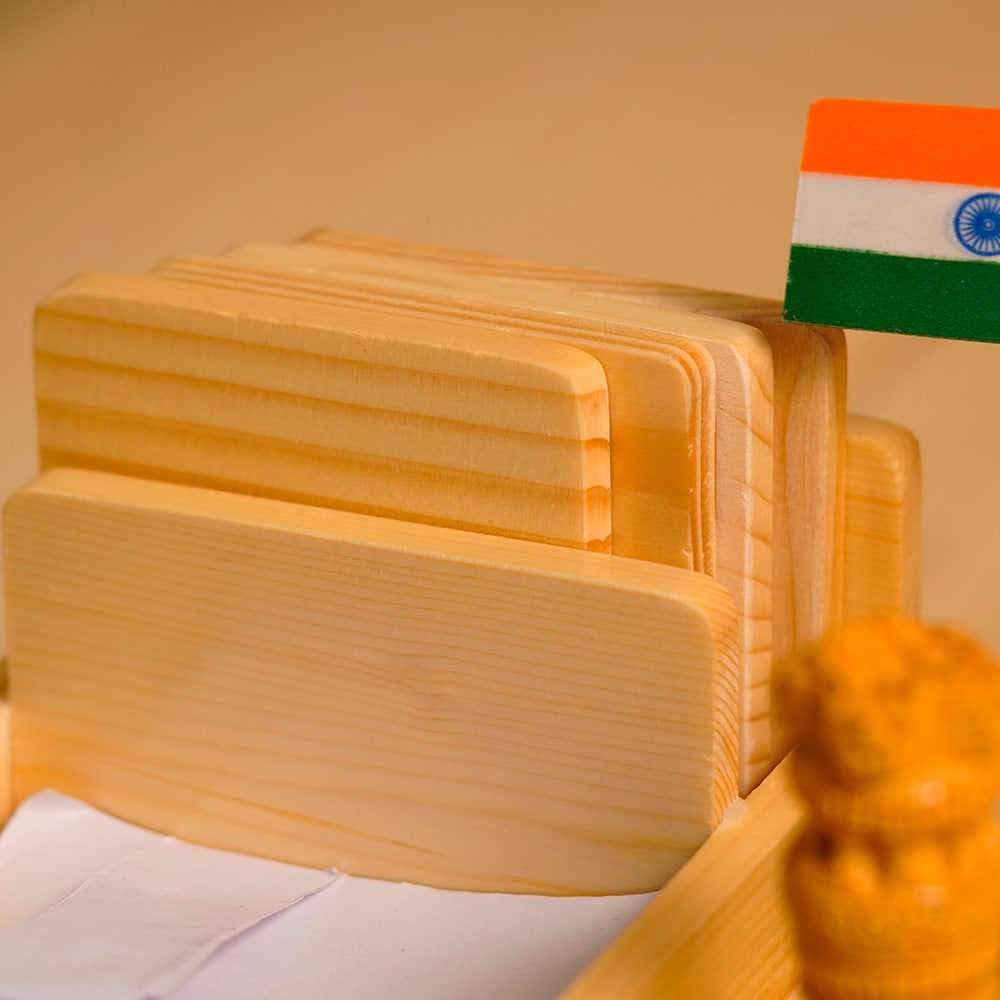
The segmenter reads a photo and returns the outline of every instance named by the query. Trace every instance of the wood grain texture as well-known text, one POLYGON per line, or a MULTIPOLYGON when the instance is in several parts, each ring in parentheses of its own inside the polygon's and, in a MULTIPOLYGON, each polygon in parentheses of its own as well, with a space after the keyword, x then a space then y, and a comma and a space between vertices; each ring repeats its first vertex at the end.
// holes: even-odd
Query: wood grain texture
POLYGON ((725 588, 702 574, 606 555, 86 470, 52 470, 9 502, 5 519, 16 798, 48 785, 127 819, 203 843, 351 873, 458 888, 561 893, 642 891, 661 885, 706 838, 736 794, 737 677, 735 612, 725 588))
POLYGON ((803 820, 803 809, 792 789, 787 763, 781 763, 747 799, 734 805, 732 814, 634 922, 558 999, 565 1000, 661 1000, 666 997, 687 1000, 787 1000, 796 985, 798 968, 783 885, 784 856, 803 820))
POLYGON ((36 348, 41 464, 94 467, 607 552, 611 535, 608 387, 599 363, 581 350, 504 333, 485 338, 450 325, 416 319, 404 328, 369 311, 295 303, 237 291, 190 288, 152 278, 91 276, 75 281, 47 299, 36 315, 36 348))
MULTIPOLYGON (((769 693, 772 633, 772 494, 775 487, 771 448, 784 446, 772 436, 774 424, 772 351, 762 334, 746 323, 732 323, 713 329, 689 327, 685 334, 709 352, 715 365, 717 413, 715 504, 716 575, 734 596, 740 616, 744 670, 741 792, 747 792, 771 767, 773 755, 769 693)), ((669 339, 673 326, 648 306, 709 311, 720 304, 720 293, 507 259, 495 256, 322 229, 306 238, 307 245, 327 248, 328 264, 348 271, 386 274, 442 283, 449 272, 463 276, 450 287, 468 291, 485 278, 519 279, 505 282, 507 296, 529 296, 525 282, 594 293, 616 300, 597 313, 606 320, 629 318, 650 336, 669 339)), ((743 310, 751 321, 760 313, 773 315, 774 304, 743 296, 721 295, 726 308, 743 310)), ((250 248, 231 252, 228 256, 267 259, 267 251, 250 248)), ((270 259, 301 267, 301 257, 272 255, 270 259)), ((572 304, 568 300, 548 300, 564 310, 572 304)))
POLYGON ((920 610, 921 492, 920 457, 918 443, 912 432, 887 421, 850 414, 847 421, 847 462, 845 524, 845 575, 843 621, 854 622, 870 616, 901 615, 918 619, 920 610))
MULTIPOLYGON (((750 325, 760 331, 770 348, 773 366, 773 433, 769 438, 773 450, 772 525, 768 530, 773 550, 770 642, 775 662, 781 662, 796 649, 818 641, 838 620, 843 601, 844 575, 845 432, 847 381, 846 341, 842 330, 782 322, 780 303, 754 297, 501 258, 497 256, 320 229, 305 238, 308 243, 353 251, 373 262, 385 257, 409 261, 424 259, 463 273, 557 284, 600 295, 713 315, 750 325)), ((738 433, 730 445, 731 426, 720 400, 717 490, 719 564, 738 567, 737 572, 719 575, 737 596, 761 570, 737 548, 738 561, 723 553, 739 544, 723 525, 742 525, 738 510, 743 500, 740 482, 733 483, 730 470, 745 470, 746 440, 738 433)), ((747 753, 758 779, 766 768, 766 757, 775 763, 788 749, 773 713, 767 730, 761 724, 751 727, 757 742, 747 753)), ((757 720, 769 714, 769 664, 753 671, 746 695, 748 719, 757 720)), ((739 372, 722 370, 720 384, 738 383, 739 372)), ((761 644, 753 633, 747 638, 751 648, 761 644)))
POLYGON ((13 779, 11 751, 10 709, 7 690, 7 663, 5 658, 0 660, 0 829, 10 816, 13 806, 13 779))
MULTIPOLYGON (((767 337, 774 361, 773 663, 780 664, 797 650, 819 641, 839 620, 843 601, 845 481, 846 473, 847 347, 842 329, 782 322, 777 303, 744 304, 731 310, 722 294, 712 294, 701 309, 752 323, 767 337)), ((771 751, 774 764, 786 754, 790 744, 771 704, 771 751)))
MULTIPOLYGON (((847 366, 846 341, 840 329, 784 323, 780 318, 780 303, 761 298, 502 258, 498 256, 324 229, 304 238, 310 244, 356 252, 373 263, 385 257, 410 261, 424 259, 465 274, 486 275, 557 284, 605 296, 722 317, 758 328, 771 349, 774 374, 773 507, 773 631, 774 659, 781 660, 796 648, 817 641, 837 619, 842 602, 846 395, 847 366)), ((758 702, 766 696, 766 683, 758 687, 758 702)))
POLYGON ((347 270, 309 248, 253 245, 223 258, 174 258, 154 270, 158 276, 194 285, 250 289, 296 301, 351 304, 398 318, 433 317, 480 330, 511 330, 584 349, 602 364, 614 402, 610 415, 613 460, 611 464, 612 550, 617 554, 712 572, 714 564, 714 532, 704 500, 714 495, 714 375, 708 353, 655 344, 639 336, 625 337, 579 312, 580 301, 571 297, 568 312, 504 297, 505 288, 487 280, 476 289, 442 288, 438 270, 421 268, 402 278, 347 270))
POLYGON ((422 258, 466 274, 486 275, 557 284, 605 296, 718 316, 753 326, 761 332, 771 349, 774 373, 773 494, 773 540, 774 562, 773 639, 775 659, 781 660, 796 648, 817 641, 837 619, 842 602, 846 395, 847 363, 843 330, 782 322, 780 303, 761 298, 502 258, 498 256, 324 229, 305 237, 307 243, 356 252, 374 262, 384 257, 414 261, 422 258))
POLYGON ((775 615, 774 652, 776 662, 798 648, 817 642, 838 619, 842 603, 847 365, 846 339, 840 329, 782 322, 777 303, 763 303, 771 312, 754 316, 746 309, 728 309, 724 303, 711 311, 752 323, 763 333, 771 347, 774 360, 775 424, 774 473, 775 477, 774 560, 775 615))

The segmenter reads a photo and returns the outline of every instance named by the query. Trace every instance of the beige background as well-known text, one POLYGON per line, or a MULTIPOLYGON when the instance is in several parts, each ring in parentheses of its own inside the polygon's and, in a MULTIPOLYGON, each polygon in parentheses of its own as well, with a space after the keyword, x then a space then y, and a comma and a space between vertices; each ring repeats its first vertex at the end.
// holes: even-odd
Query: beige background
MULTIPOLYGON (((0 496, 8 495, 35 473, 29 326, 34 303, 73 274, 88 270, 142 271, 171 252, 210 252, 250 239, 285 241, 322 224, 780 297, 792 220, 798 160, 807 105, 821 95, 1000 106, 1000 1, 898 0, 666 2, 460 3, 161 0, 0 0, 0 315, 0 496)), ((851 406, 856 410, 901 421, 919 433, 925 460, 925 609, 930 617, 966 623, 1000 650, 998 503, 1000 499, 1000 347, 855 333, 851 338, 851 406)))

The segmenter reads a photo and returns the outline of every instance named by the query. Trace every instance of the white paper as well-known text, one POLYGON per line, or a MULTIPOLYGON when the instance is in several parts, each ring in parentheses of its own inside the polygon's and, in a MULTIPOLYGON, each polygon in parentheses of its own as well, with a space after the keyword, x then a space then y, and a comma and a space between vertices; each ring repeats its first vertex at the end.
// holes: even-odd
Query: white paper
POLYGON ((656 894, 602 897, 548 897, 450 891, 343 876, 336 883, 229 942, 170 996, 169 1000, 473 1000, 553 1000, 648 904, 656 894))
POLYGON ((21 806, 0 837, 0 994, 3 1000, 142 1000, 166 993, 185 978, 221 944, 266 917, 329 884, 337 875, 187 844, 124 824, 79 802, 50 792, 35 796, 21 806))
POLYGON ((48 792, 25 802, 0 837, 0 1000, 142 1000, 151 996, 180 1000, 436 1000, 551 1000, 652 900, 652 895, 605 897, 546 897, 446 891, 319 872, 185 844, 115 820, 78 801, 48 792))

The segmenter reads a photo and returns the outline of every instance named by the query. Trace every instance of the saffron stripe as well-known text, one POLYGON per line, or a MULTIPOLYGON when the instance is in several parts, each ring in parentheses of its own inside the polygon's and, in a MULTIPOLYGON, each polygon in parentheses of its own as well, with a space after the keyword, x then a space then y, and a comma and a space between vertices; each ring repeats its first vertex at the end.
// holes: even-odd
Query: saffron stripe
POLYGON ((992 262, 943 260, 810 246, 792 245, 784 307, 785 320, 947 338, 1000 343, 1000 267, 992 262))
POLYGON ((822 99, 811 106, 807 124, 802 163, 802 171, 971 185, 979 187, 1000 188, 1000 110, 994 109, 834 99, 822 99))

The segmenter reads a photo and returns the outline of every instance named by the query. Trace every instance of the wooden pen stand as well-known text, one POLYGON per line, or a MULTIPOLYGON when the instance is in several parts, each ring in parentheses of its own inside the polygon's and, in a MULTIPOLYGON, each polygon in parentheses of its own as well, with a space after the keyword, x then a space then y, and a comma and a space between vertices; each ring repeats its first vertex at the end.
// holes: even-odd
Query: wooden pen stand
POLYGON ((203 843, 310 865, 452 888, 549 893, 623 893, 666 888, 656 904, 567 996, 649 996, 670 981, 680 997, 786 996, 793 972, 777 884, 777 858, 800 815, 780 767, 759 785, 786 750, 770 712, 770 665, 838 620, 917 609, 920 466, 911 434, 882 422, 846 417, 843 334, 780 323, 770 302, 322 231, 296 247, 248 247, 217 258, 167 261, 148 276, 80 278, 40 308, 37 345, 42 476, 9 502, 5 525, 14 801, 51 786, 132 821, 203 843), (748 942, 736 956, 727 934, 748 942))

